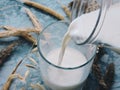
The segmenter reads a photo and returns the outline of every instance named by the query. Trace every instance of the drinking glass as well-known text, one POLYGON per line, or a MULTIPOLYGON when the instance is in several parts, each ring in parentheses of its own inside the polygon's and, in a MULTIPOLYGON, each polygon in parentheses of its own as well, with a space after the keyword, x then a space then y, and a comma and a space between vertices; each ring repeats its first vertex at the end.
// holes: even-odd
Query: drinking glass
MULTIPOLYGON (((49 53, 50 53, 53 51, 59 49, 57 48, 61 48, 62 41, 64 36, 67 31, 68 27, 69 24, 67 22, 63 21, 59 21, 49 25, 40 33, 38 40, 38 46, 40 57, 40 71, 44 84, 46 88, 46 90, 82 90, 82 89, 87 78, 91 70, 91 67, 96 54, 96 45, 90 44, 83 45, 79 45, 75 44, 73 40, 70 41, 67 47, 71 48, 84 55, 86 59, 86 62, 81 64, 82 65, 74 66, 70 66, 66 67, 64 66, 60 66, 51 62, 50 58, 47 57, 49 53)), ((73 52, 71 50, 69 58, 70 60, 73 52)), ((53 52, 54 53, 52 58, 54 58, 56 56, 56 52, 53 52)), ((76 57, 74 57, 71 58, 74 58, 73 61, 75 61, 76 57)), ((79 62, 83 61, 81 59, 83 58, 79 58, 80 61, 79 62)), ((79 54, 76 55, 79 56, 79 54)))

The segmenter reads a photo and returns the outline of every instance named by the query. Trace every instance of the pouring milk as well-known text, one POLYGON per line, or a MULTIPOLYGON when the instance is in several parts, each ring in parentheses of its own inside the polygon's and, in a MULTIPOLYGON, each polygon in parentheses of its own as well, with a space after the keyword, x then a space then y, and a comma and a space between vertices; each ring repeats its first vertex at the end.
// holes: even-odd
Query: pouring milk
MULTIPOLYGON (((97 18, 97 13, 98 15, 99 10, 98 10, 82 15, 74 20, 70 25, 67 32, 64 37, 62 44, 62 47, 51 51, 51 52, 48 53, 47 57, 50 62, 56 65, 63 67, 75 67, 83 64, 87 62, 87 60, 85 56, 81 53, 78 51, 68 47, 66 46, 68 45, 70 40, 73 39, 76 41, 77 39, 77 43, 81 43, 81 41, 88 37, 91 33, 95 25, 96 24, 92 22, 96 22, 97 18), (77 61, 73 61, 74 57, 75 57, 77 61), (82 59, 79 61, 78 57, 82 59), (68 57, 71 56, 72 58, 68 57)), ((77 90, 76 88, 82 84, 87 77, 88 76, 82 73, 86 71, 85 70, 77 71, 73 72, 75 73, 71 73, 70 74, 71 75, 66 77, 66 75, 70 75, 69 74, 68 72, 67 74, 64 70, 60 69, 53 68, 49 66, 47 71, 48 77, 48 79, 44 78, 44 82, 45 82, 47 86, 51 87, 52 90, 77 90), (68 82, 69 79, 71 79, 71 82, 68 82), (65 77, 65 81, 64 79, 65 77), (75 79, 75 83, 74 81, 75 79), (83 76, 80 76, 81 75, 83 76)), ((120 49, 120 30, 119 32, 120 27, 119 23, 120 19, 120 3, 119 3, 110 7, 110 8, 107 12, 103 25, 97 37, 97 41, 108 44, 115 47, 119 47, 120 49)))
MULTIPOLYGON (((98 10, 85 14, 84 14, 80 16, 74 20, 72 22, 69 27, 67 32, 64 37, 62 44, 62 46, 61 51, 59 56, 59 60, 58 64, 60 65, 62 61, 64 55, 65 49, 67 45, 71 39, 71 38, 75 40, 75 42, 79 44, 80 43, 88 38, 93 30, 95 26, 98 16, 99 12, 99 8, 98 10)), ((120 49, 118 51, 118 48, 120 48, 120 7, 120 3, 115 3, 117 4, 112 5, 108 10, 106 14, 105 21, 104 19, 103 25, 96 39, 98 41, 102 43, 108 44, 109 45, 114 47, 105 46, 109 48, 110 48, 119 53, 120 53, 120 49)))
MULTIPOLYGON (((107 11, 103 24, 100 31, 97 36, 96 39, 96 41, 98 41, 102 43, 104 43, 117 48, 120 48, 120 2, 118 3, 117 3, 111 6, 107 11)), ((88 35, 89 37, 91 33, 94 28, 98 17, 99 9, 98 10, 85 14, 84 14, 80 16, 74 20, 72 22, 69 27, 68 32, 67 32, 65 37, 68 36, 74 39, 77 43, 81 43, 83 40, 88 38, 88 35)))

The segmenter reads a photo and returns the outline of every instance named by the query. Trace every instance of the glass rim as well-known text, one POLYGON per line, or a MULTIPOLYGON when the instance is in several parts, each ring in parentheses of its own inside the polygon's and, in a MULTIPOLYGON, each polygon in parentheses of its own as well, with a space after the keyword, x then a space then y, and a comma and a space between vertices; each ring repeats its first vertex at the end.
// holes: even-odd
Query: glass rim
MULTIPOLYGON (((93 45, 95 48, 94 52, 90 59, 85 63, 81 65, 74 67, 64 67, 56 65, 52 63, 48 60, 46 59, 42 52, 40 45, 40 41, 42 33, 47 29, 45 28, 47 28, 51 25, 56 23, 55 21, 54 23, 50 24, 44 28, 41 32, 38 37, 38 38, 37 42, 38 40, 37 44, 38 42, 37 48, 38 46, 38 51, 40 55, 46 63, 47 63, 54 67, 61 69, 68 70, 72 70, 80 68, 84 66, 93 60, 96 55, 97 45, 91 44, 84 44, 87 45, 93 45)), ((59 23, 64 21, 59 21, 57 23, 59 22, 59 23)), ((82 46, 83 46, 83 45, 82 44, 82 46)))

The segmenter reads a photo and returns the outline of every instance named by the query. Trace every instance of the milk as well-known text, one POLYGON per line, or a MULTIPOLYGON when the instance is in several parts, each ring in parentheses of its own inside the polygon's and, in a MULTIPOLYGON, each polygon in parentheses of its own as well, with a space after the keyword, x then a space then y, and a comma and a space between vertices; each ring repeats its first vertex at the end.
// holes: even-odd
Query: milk
MULTIPOLYGON (((80 88, 78 89, 78 87, 81 87, 81 86, 87 77, 89 75, 86 75, 86 73, 85 68, 81 68, 74 70, 74 69, 70 71, 70 70, 61 69, 49 66, 48 67, 47 73, 48 77, 47 79, 43 77, 44 79, 45 84, 53 90, 76 90, 80 90, 80 88)), ((67 47, 65 51, 63 59, 60 66, 66 68, 72 68, 85 64, 87 61, 86 57, 79 51, 72 48, 67 47)), ((47 60, 50 60, 48 61, 55 65, 58 65, 58 61, 60 50, 62 48, 57 48, 59 49, 55 49, 49 52, 47 56, 47 60)))
POLYGON ((70 42, 71 38, 71 36, 70 35, 66 33, 64 36, 63 41, 60 43, 62 43, 61 48, 59 53, 58 64, 58 65, 62 65, 61 64, 63 60, 63 58, 66 48, 67 47, 69 42, 70 42))
MULTIPOLYGON (((112 5, 107 11, 105 19, 102 27, 101 30, 98 35, 96 39, 97 39, 97 41, 108 44, 115 47, 119 47, 120 49, 120 3, 115 3, 117 4, 112 5)), ((73 21, 69 27, 67 34, 68 33, 76 42, 77 40, 77 44, 78 43, 82 42, 80 41, 86 39, 91 33, 95 25, 95 23, 98 17, 99 9, 98 10, 85 14, 82 15, 74 20, 73 21)))

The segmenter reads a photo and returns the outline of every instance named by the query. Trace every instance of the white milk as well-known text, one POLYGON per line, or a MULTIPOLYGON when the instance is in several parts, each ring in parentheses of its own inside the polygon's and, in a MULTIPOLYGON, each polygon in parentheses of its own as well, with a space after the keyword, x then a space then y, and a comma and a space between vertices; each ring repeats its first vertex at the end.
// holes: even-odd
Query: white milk
MULTIPOLYGON (((116 4, 111 6, 107 12, 107 14, 104 21, 103 25, 99 34, 97 38, 97 41, 101 41, 100 42, 108 44, 116 47, 120 47, 120 3, 118 3, 116 4)), ((94 28, 98 13, 99 10, 95 11, 93 11, 93 12, 82 15, 74 20, 73 21, 69 27, 67 34, 68 33, 72 37, 77 40, 77 39, 81 40, 88 37, 91 32, 92 32, 93 28, 94 28)))
POLYGON ((65 56, 64 54, 67 46, 70 40, 71 40, 71 36, 70 38, 69 34, 66 33, 64 36, 62 43, 61 49, 60 49, 58 61, 58 65, 62 65, 61 64, 63 60, 64 55, 65 56))
MULTIPOLYGON (((87 77, 89 75, 86 75, 84 68, 77 69, 75 70, 70 70, 72 71, 68 70, 67 71, 65 70, 56 68, 52 66, 53 67, 49 66, 47 71, 48 79, 44 78, 44 81, 49 88, 50 86, 52 90, 77 90, 78 87, 81 87, 81 85, 87 77)), ((65 51, 63 59, 61 63, 61 65, 62 67, 71 68, 79 66, 87 62, 87 60, 85 56, 83 54, 76 50, 72 48, 67 47, 65 51)), ((60 48, 53 50, 49 53, 48 52, 47 59, 48 60, 52 63, 56 65, 58 65, 58 60, 59 56, 60 48)))

